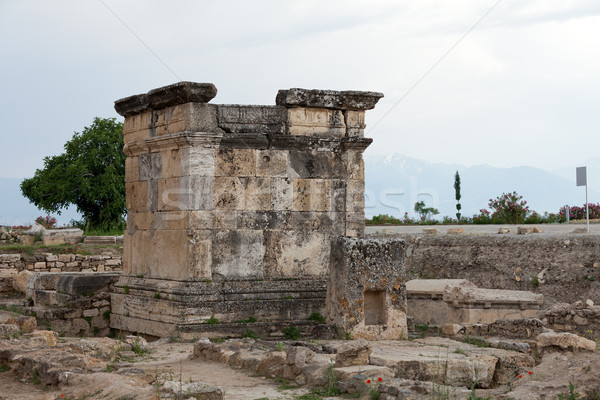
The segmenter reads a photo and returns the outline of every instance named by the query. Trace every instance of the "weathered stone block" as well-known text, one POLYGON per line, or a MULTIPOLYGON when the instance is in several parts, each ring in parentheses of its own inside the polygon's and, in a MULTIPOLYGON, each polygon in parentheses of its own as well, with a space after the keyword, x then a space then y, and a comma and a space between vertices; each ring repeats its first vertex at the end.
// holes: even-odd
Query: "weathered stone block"
POLYGON ((288 112, 287 126, 289 134, 294 135, 317 136, 324 136, 341 137, 345 136, 346 128, 342 111, 338 110, 333 110, 310 108, 290 108, 288 112))
POLYGON ((256 166, 257 150, 243 148, 245 149, 222 149, 218 151, 215 161, 215 176, 234 177, 241 177, 256 176, 256 166))
POLYGON ((383 93, 371 92, 349 91, 317 90, 312 90, 296 88, 285 90, 279 90, 276 99, 276 104, 288 107, 311 107, 328 108, 346 110, 366 110, 374 108, 375 104, 383 97, 383 93))
POLYGON ((363 338, 368 340, 389 339, 398 339, 407 336, 406 309, 406 290, 404 282, 404 241, 400 239, 356 239, 340 237, 333 240, 331 253, 329 283, 327 291, 327 321, 351 333, 356 338, 363 338))
POLYGON ((197 176, 187 176, 181 178, 178 199, 178 209, 183 210, 207 210, 213 208, 212 200, 213 186, 213 177, 197 176))
POLYGON ((241 210, 245 210, 245 194, 248 178, 228 177, 216 177, 214 180, 212 202, 212 207, 216 209, 241 210))
POLYGON ((265 250, 261 231, 220 231, 215 234, 213 241, 212 252, 213 274, 218 274, 231 279, 248 278, 252 277, 257 278, 263 278, 262 261, 265 250))

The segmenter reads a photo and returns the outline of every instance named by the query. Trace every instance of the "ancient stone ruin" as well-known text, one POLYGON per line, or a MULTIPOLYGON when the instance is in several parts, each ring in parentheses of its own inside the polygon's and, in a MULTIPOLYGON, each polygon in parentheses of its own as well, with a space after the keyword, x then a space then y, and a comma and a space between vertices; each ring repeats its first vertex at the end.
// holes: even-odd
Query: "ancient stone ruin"
MULTIPOLYGON (((182 82, 116 101, 115 110, 125 117, 124 128, 128 222, 124 238, 124 271, 111 298, 113 328, 160 336, 171 330, 221 330, 225 323, 251 319, 268 322, 271 330, 275 321, 310 327, 307 318, 313 313, 325 314, 326 291, 329 277, 332 240, 339 237, 360 238, 364 232, 364 172, 362 153, 373 140, 364 137, 364 114, 384 95, 372 92, 291 89, 278 91, 275 106, 255 106, 207 104, 218 92, 213 84, 182 82), (203 323, 217 319, 219 327, 203 323)), ((377 284, 368 290, 388 290, 388 285, 377 284)), ((398 278, 396 290, 403 291, 402 274, 398 278)), ((363 304, 352 305, 362 313, 363 304)), ((387 320, 378 317, 375 326, 387 320)), ((357 300, 363 302, 362 287, 357 300)), ((269 335, 281 335, 277 328, 269 335)), ((400 314, 405 318, 404 302, 400 314)))

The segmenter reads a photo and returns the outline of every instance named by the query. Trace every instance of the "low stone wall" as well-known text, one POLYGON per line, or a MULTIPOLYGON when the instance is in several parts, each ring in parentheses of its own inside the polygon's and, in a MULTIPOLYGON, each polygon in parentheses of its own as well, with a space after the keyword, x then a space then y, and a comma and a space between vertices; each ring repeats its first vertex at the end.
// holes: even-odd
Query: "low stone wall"
POLYGON ((404 235, 386 235, 383 237, 400 237, 406 240, 405 268, 408 279, 466 279, 482 288, 498 288, 512 290, 525 290, 544 295, 544 308, 559 302, 572 302, 590 299, 600 304, 600 235, 573 236, 544 236, 502 237, 478 235, 444 235, 438 236, 404 235))
POLYGON ((115 256, 95 255, 91 256, 71 254, 61 254, 57 255, 50 253, 44 253, 39 255, 7 254, 0 254, 0 292, 9 291, 13 290, 13 279, 23 270, 34 272, 99 272, 122 271, 122 256, 115 256))

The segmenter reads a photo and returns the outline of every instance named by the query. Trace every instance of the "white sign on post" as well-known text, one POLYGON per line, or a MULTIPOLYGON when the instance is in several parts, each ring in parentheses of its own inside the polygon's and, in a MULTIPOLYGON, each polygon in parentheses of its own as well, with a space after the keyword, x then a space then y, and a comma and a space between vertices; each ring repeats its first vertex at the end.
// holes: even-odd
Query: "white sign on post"
POLYGON ((589 212, 588 197, 587 174, 587 168, 585 167, 577 167, 576 170, 576 182, 577 186, 585 186, 586 188, 586 215, 587 233, 589 233, 589 212))

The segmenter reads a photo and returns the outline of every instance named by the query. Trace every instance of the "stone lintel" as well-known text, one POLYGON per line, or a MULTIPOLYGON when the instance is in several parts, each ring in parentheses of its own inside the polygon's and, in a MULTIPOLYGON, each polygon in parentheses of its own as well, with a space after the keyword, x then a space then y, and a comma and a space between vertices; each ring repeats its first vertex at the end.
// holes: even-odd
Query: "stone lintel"
POLYGON ((216 133, 186 132, 180 132, 175 134, 163 135, 148 139, 131 142, 124 145, 123 152, 128 156, 136 156, 151 152, 156 152, 164 150, 195 146, 201 146, 205 148, 211 148, 215 149, 219 147, 220 142, 222 139, 222 134, 216 133))
POLYGON ((151 90, 145 94, 134 95, 115 101, 115 110, 121 115, 126 117, 140 113, 149 109, 156 110, 189 102, 206 103, 216 96, 217 90, 213 83, 200 83, 183 81, 174 84, 151 90))
POLYGON ((277 106, 294 107, 323 108, 345 110, 366 110, 373 109, 383 94, 378 92, 348 91, 318 90, 313 88, 313 90, 298 88, 293 88, 285 90, 279 90, 276 99, 277 106))

